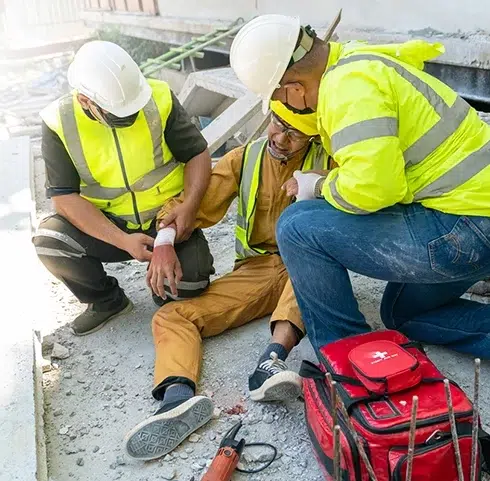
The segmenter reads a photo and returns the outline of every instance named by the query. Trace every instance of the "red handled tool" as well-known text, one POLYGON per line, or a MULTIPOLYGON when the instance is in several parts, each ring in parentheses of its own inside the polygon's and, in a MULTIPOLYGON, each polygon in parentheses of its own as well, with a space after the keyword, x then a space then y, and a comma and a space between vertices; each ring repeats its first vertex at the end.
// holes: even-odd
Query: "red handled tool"
MULTIPOLYGON (((237 441, 235 438, 242 426, 241 421, 228 431, 221 442, 218 450, 208 470, 203 477, 201 481, 231 481, 234 472, 237 471, 250 474, 259 472, 265 469, 275 460, 277 453, 276 448, 270 444, 262 443, 258 443, 246 444, 244 439, 237 441), (242 470, 237 467, 242 453, 245 447, 251 447, 253 446, 265 446, 270 448, 273 452, 271 459, 258 469, 254 470, 242 470)), ((189 481, 195 481, 194 477, 189 481)))

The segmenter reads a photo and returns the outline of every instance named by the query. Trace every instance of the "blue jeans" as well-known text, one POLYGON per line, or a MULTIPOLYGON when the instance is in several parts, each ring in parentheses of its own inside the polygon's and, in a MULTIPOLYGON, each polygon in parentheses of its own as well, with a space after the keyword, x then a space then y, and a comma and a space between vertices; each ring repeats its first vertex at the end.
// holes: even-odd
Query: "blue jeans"
POLYGON ((413 340, 448 346, 454 350, 483 358, 490 358, 490 306, 459 298, 470 286, 490 274, 490 218, 455 216, 428 209, 418 204, 394 206, 367 216, 346 214, 322 200, 296 202, 284 211, 277 225, 277 236, 280 252, 290 276, 308 335, 315 349, 345 336, 368 332, 369 328, 354 296, 347 270, 388 282, 380 308, 382 321, 387 328, 399 330, 413 340))

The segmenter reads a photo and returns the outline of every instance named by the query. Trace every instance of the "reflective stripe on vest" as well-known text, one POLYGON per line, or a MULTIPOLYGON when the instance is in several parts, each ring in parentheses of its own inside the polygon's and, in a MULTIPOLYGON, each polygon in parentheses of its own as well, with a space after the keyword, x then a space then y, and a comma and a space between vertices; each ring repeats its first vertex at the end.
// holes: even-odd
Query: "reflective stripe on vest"
POLYGON ((236 228, 235 251, 238 258, 242 259, 266 254, 266 251, 259 249, 252 249, 248 244, 248 239, 252 229, 251 223, 251 219, 253 212, 249 212, 249 203, 253 194, 254 202, 257 192, 252 192, 252 186, 255 176, 259 175, 261 163, 267 143, 267 139, 261 138, 247 146, 244 153, 243 162, 243 169, 239 189, 239 193, 236 228))
MULTIPOLYGON (((406 168, 418 164, 426 159, 430 154, 444 143, 458 129, 469 113, 471 108, 467 102, 458 96, 452 106, 447 105, 443 98, 428 84, 401 65, 384 57, 371 54, 358 54, 341 60, 325 73, 329 73, 336 68, 353 62, 364 61, 378 61, 395 70, 400 76, 406 80, 425 98, 440 117, 434 125, 412 145, 403 152, 406 168)), ((466 157, 444 174, 414 194, 414 200, 418 201, 432 197, 436 197, 449 192, 464 184, 483 169, 490 165, 490 142, 483 147, 466 157)), ((388 136, 398 136, 398 118, 385 117, 365 120, 349 126, 334 134, 331 140, 333 152, 360 141, 388 136)), ((345 201, 336 190, 335 183, 331 181, 330 188, 333 196, 340 205, 354 212, 363 214, 369 212, 356 208, 345 201)))
MULTIPOLYGON (((243 167, 239 189, 238 209, 237 214, 235 247, 237 259, 243 259, 268 254, 271 252, 260 249, 250 247, 249 240, 253 228, 253 224, 255 209, 255 205, 258 189, 258 182, 262 160, 268 142, 268 138, 261 138, 247 146, 244 153, 243 162, 243 167)), ((314 170, 318 171, 327 169, 328 165, 328 155, 323 148, 321 144, 313 143, 309 147, 301 171, 314 170)))
MULTIPOLYGON (((61 124, 70 155, 84 185, 80 186, 81 194, 87 197, 109 200, 114 199, 128 192, 126 188, 103 187, 92 175, 82 147, 81 140, 77 126, 73 104, 73 97, 64 97, 60 104, 60 116, 61 124)), ((155 101, 152 97, 143 110, 150 131, 153 148, 153 157, 155 169, 150 172, 128 187, 131 191, 140 192, 150 189, 161 181, 180 165, 174 158, 164 164, 164 160, 162 148, 162 138, 163 132, 161 118, 155 101)), ((144 213, 140 214, 143 222, 144 213)))

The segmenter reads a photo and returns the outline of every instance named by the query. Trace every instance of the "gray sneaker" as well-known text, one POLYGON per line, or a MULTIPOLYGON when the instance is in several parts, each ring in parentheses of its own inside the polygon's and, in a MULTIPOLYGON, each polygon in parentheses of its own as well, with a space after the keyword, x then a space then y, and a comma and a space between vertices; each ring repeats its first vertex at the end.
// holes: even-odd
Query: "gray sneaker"
POLYGON ((149 460, 156 459, 169 453, 184 441, 189 435, 208 422, 212 418, 214 407, 212 400, 203 396, 195 396, 176 407, 167 411, 153 415, 136 426, 126 436, 124 442, 127 454, 132 458, 142 460, 149 460))
POLYGON ((86 310, 76 318, 71 325, 71 330, 75 335, 82 336, 90 334, 102 328, 106 323, 115 318, 131 311, 133 307, 132 303, 124 293, 120 305, 109 311, 96 311, 93 304, 89 304, 86 310))

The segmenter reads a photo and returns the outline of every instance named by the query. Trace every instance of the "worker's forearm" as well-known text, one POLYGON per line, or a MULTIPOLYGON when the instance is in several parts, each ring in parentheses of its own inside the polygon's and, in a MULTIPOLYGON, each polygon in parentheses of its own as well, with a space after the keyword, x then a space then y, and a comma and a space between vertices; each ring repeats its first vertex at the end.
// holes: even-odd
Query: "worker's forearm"
POLYGON ((124 250, 124 241, 127 234, 120 229, 115 225, 98 209, 88 201, 84 199, 78 194, 71 194, 67 195, 59 196, 53 198, 53 202, 56 212, 71 222, 76 227, 88 235, 103 241, 124 250))
POLYGON ((199 206, 209 184, 211 173, 211 158, 207 149, 186 163, 184 174, 184 203, 191 207, 197 212, 199 206))

